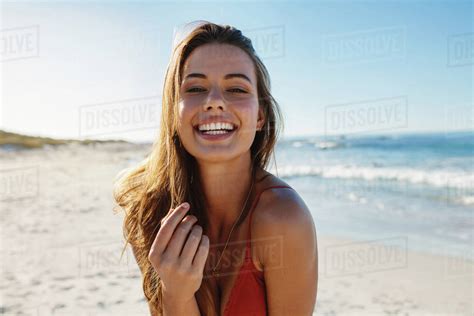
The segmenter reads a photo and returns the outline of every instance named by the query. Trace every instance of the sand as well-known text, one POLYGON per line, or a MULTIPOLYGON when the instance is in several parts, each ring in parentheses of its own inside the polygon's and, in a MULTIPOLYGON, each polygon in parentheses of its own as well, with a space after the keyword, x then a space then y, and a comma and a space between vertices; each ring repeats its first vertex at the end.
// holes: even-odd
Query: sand
MULTIPOLYGON (((148 308, 143 296, 140 273, 129 250, 124 260, 118 261, 123 244, 122 231, 122 215, 113 215, 112 182, 118 172, 142 159, 150 146, 114 143, 85 145, 71 144, 57 147, 0 153, 1 262, 0 279, 0 315, 148 315, 148 308)), ((384 241, 385 246, 378 241, 356 241, 336 236, 318 236, 320 271, 318 297, 315 315, 473 315, 473 262, 445 256, 424 254, 408 250, 409 242, 402 237, 384 241)))
POLYGON ((407 245, 409 241, 401 237, 372 241, 356 241, 326 236, 319 236, 318 245, 320 268, 320 277, 316 315, 473 315, 473 261, 453 257, 428 254, 408 250, 407 245))

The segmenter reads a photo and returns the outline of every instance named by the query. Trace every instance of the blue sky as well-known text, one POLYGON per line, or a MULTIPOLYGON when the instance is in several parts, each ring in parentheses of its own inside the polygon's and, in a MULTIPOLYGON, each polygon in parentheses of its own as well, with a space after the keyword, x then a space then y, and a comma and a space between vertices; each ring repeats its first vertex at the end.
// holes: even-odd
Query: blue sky
POLYGON ((391 1, 363 2, 345 1, 309 3, 305 2, 185 2, 173 3, 147 2, 139 4, 128 2, 56 2, 3 3, 1 23, 2 35, 1 47, 2 97, 1 126, 5 129, 23 133, 58 137, 81 138, 122 138, 140 141, 151 141, 157 134, 157 120, 129 125, 123 122, 113 128, 94 129, 83 125, 87 118, 99 117, 106 109, 128 110, 145 102, 157 102, 170 54, 174 29, 192 20, 205 20, 235 26, 261 45, 259 52, 271 75, 273 94, 279 102, 285 117, 285 136, 323 135, 329 131, 338 132, 336 121, 356 110, 369 116, 369 109, 383 113, 399 111, 399 121, 381 120, 375 125, 344 126, 343 133, 360 132, 370 133, 385 132, 401 133, 473 129, 473 72, 474 48, 472 33, 473 7, 471 2, 451 1, 391 1), (36 39, 25 56, 13 50, 15 46, 27 37, 36 39), (387 99, 403 103, 400 107, 387 110, 387 99))

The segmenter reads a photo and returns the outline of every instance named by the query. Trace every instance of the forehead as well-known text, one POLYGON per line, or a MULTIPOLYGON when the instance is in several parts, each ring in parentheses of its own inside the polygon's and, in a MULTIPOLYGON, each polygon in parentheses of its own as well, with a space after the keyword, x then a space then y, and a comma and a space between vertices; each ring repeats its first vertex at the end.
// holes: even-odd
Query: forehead
POLYGON ((254 64, 252 60, 245 51, 235 46, 227 44, 216 44, 205 44, 193 50, 193 51, 186 61, 183 68, 183 78, 190 73, 202 73, 208 76, 223 76, 229 73, 241 73, 245 74, 255 82, 254 64))

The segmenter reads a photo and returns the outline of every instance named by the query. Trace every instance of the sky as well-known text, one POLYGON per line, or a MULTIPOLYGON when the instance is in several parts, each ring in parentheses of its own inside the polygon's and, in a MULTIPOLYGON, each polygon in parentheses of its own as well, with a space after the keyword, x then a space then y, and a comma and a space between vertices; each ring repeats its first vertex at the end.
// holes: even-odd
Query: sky
POLYGON ((474 130, 473 89, 474 40, 473 35, 473 6, 471 1, 369 1, 254 2, 250 1, 215 2, 189 1, 170 2, 54 1, 45 2, 3 1, 1 8, 0 54, 1 94, 0 128, 19 133, 64 138, 124 139, 141 142, 152 141, 158 134, 162 86, 172 47, 174 33, 189 21, 202 20, 235 26, 252 40, 257 51, 270 73, 273 94, 284 115, 284 137, 350 134, 399 133, 466 130, 474 130))

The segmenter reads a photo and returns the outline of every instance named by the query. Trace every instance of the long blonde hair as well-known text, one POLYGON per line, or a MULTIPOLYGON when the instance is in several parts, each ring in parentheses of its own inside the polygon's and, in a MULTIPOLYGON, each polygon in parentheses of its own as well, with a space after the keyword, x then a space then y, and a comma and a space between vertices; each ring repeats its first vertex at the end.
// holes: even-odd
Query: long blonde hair
MULTIPOLYGON (((259 168, 265 169, 274 153, 274 147, 283 128, 282 115, 278 104, 270 93, 270 78, 266 68, 256 53, 250 40, 234 27, 207 22, 193 29, 174 49, 166 74, 163 91, 161 121, 159 137, 155 140, 150 153, 140 164, 129 170, 122 171, 117 177, 114 188, 114 197, 119 207, 115 211, 124 210, 123 234, 126 241, 122 256, 130 242, 138 264, 143 274, 143 290, 146 298, 154 310, 154 314, 162 316, 161 284, 160 279, 148 259, 148 254, 156 234, 160 228, 160 221, 170 210, 186 200, 191 206, 189 213, 197 217, 199 223, 203 228, 203 234, 207 233, 207 214, 195 158, 188 153, 182 145, 177 133, 178 121, 177 107, 183 66, 193 50, 204 44, 217 43, 234 45, 247 53, 253 61, 256 73, 259 107, 263 110, 265 122, 261 130, 257 131, 251 147, 252 170, 259 168)), ((204 277, 201 286, 195 296, 202 315, 219 315, 217 302, 213 294, 216 290, 204 277)), ((254 181, 255 170, 251 176, 254 181)), ((242 223, 243 217, 238 224, 242 223)))

